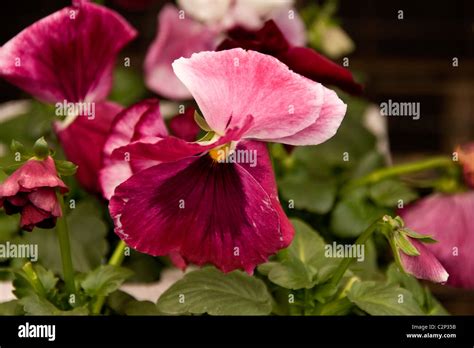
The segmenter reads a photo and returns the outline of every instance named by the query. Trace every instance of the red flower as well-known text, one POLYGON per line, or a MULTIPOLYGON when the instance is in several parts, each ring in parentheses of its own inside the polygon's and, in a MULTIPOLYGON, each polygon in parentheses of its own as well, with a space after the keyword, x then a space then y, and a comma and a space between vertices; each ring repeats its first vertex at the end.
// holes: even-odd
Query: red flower
POLYGON ((3 207, 8 215, 19 213, 21 214, 20 226, 25 230, 30 231, 36 226, 42 228, 51 228, 55 226, 57 217, 63 216, 61 210, 56 194, 56 190, 59 189, 61 193, 65 193, 69 190, 58 176, 54 162, 50 156, 43 160, 33 158, 27 161, 0 185, 0 207, 3 207))
POLYGON ((273 20, 268 20, 261 29, 257 31, 253 31, 240 27, 236 27, 228 32, 228 37, 218 46, 217 50, 225 50, 240 47, 249 50, 257 51, 274 56, 284 63, 293 71, 308 78, 320 83, 336 86, 349 93, 357 95, 362 93, 363 89, 361 85, 355 82, 350 71, 338 65, 310 48, 294 46, 288 41, 273 20))

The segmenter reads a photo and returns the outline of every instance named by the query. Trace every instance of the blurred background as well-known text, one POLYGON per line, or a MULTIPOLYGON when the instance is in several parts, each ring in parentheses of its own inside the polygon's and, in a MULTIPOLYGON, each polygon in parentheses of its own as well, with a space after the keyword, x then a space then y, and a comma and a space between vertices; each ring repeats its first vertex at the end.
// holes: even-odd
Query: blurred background
MULTIPOLYGON (((474 0, 436 2, 432 1, 411 1, 343 0, 333 3, 329 9, 324 7, 325 1, 305 1, 299 0, 296 7, 303 10, 313 3, 330 12, 330 22, 338 24, 347 35, 349 49, 342 54, 334 52, 331 58, 339 64, 348 63, 348 67, 365 86, 365 98, 377 105, 388 100, 403 102, 420 102, 420 120, 414 120, 410 117, 386 117, 391 152, 395 162, 401 161, 429 154, 450 153, 457 144, 474 140, 474 0)), ((121 54, 131 57, 136 76, 142 75, 142 62, 146 51, 156 32, 156 16, 165 1, 141 0, 137 1, 107 0, 106 5, 118 11, 141 33, 121 54)), ((66 0, 17 0, 2 3, 0 41, 2 45, 24 28, 49 14, 71 3, 66 0)), ((450 312, 458 314, 474 313, 474 292, 454 289, 433 286, 433 291, 450 312)), ((0 103, 29 97, 17 88, 0 79, 0 103)), ((152 95, 139 80, 130 77, 130 84, 136 84, 141 94, 152 95)), ((339 40, 341 32, 333 35, 327 40, 339 40)))

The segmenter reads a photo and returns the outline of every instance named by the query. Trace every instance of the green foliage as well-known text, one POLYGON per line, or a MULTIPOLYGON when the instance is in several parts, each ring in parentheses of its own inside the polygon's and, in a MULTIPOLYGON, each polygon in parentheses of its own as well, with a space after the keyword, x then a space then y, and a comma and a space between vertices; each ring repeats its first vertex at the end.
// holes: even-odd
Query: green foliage
POLYGON ((184 314, 188 313, 197 314, 207 313, 211 315, 265 315, 271 313, 271 297, 265 285, 262 281, 243 272, 239 271, 235 271, 225 274, 214 268, 207 267, 202 269, 188 273, 180 280, 179 280, 161 295, 157 303, 158 309, 164 313, 173 314, 184 314))
POLYGON ((373 281, 365 281, 363 282, 357 282, 353 284, 348 294, 348 299, 365 312, 371 315, 422 315, 423 312, 411 292, 394 284, 389 284, 373 281))
POLYGON ((326 281, 340 260, 325 257, 325 242, 313 229, 300 220, 294 219, 291 221, 295 228, 295 236, 290 246, 277 254, 276 260, 262 265, 258 269, 261 273, 266 275, 270 281, 285 288, 292 289, 311 288, 318 284, 326 281))
POLYGON ((111 265, 102 265, 86 275, 84 279, 79 283, 84 290, 86 295, 92 297, 105 296, 118 289, 123 282, 132 275, 131 271, 125 268, 111 265))
MULTIPOLYGON (((108 246, 106 239, 107 227, 101 216, 100 209, 96 203, 92 201, 82 201, 67 215, 67 219, 71 243, 73 245, 72 252, 73 263, 76 270, 84 273, 89 271, 100 265, 107 252, 108 246)), ((23 238, 25 243, 38 244, 39 262, 56 273, 62 275, 62 266, 59 249, 59 244, 55 229, 35 229, 34 233, 28 233, 23 238)))

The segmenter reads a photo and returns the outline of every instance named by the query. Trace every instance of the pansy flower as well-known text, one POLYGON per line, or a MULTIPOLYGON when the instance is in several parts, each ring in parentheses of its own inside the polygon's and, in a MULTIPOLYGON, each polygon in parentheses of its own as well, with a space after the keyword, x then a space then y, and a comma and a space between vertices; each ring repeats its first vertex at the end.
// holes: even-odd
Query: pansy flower
POLYGON ((65 124, 56 124, 55 129, 68 158, 79 165, 77 176, 80 182, 88 189, 93 191, 98 190, 97 177, 100 161, 100 153, 113 117, 121 108, 115 104, 102 102, 110 91, 112 84, 112 72, 115 59, 119 51, 136 36, 136 31, 118 14, 104 7, 85 1, 74 1, 73 5, 62 9, 38 21, 25 29, 0 48, 0 76, 44 102, 62 104, 75 103, 98 104, 93 106, 95 110, 94 114, 68 114, 65 124))
MULTIPOLYGON (((474 247, 474 226, 472 222, 472 215, 474 211, 474 190, 462 193, 449 195, 441 194, 434 194, 422 199, 411 205, 399 210, 399 214, 403 219, 407 227, 421 233, 430 235, 439 242, 424 245, 425 249, 437 259, 450 275, 446 283, 453 286, 474 289, 474 255, 472 251, 474 247)), ((418 274, 428 274, 433 268, 433 263, 418 264, 418 274)))
POLYGON ((292 1, 250 1, 242 0, 232 1, 187 0, 178 2, 182 10, 170 4, 165 5, 158 15, 157 34, 149 48, 144 62, 145 82, 149 89, 166 98, 178 100, 190 99, 192 95, 174 74, 171 65, 173 61, 181 57, 190 57, 192 53, 211 50, 215 49, 227 30, 239 25, 250 30, 259 29, 266 18, 274 18, 290 42, 301 45, 305 44, 305 36, 304 25, 296 12, 290 8, 292 1), (292 14, 290 20, 289 10, 292 14))
POLYGON ((334 135, 345 114, 346 106, 334 92, 293 72, 275 58, 257 52, 235 49, 221 52, 203 52, 175 61, 173 67, 176 74, 193 95, 200 109, 209 132, 200 142, 190 142, 171 136, 146 138, 115 149, 111 158, 123 161, 129 160, 135 174, 115 188, 108 208, 115 222, 115 231, 128 245, 142 252, 154 255, 180 254, 185 261, 201 265, 212 263, 225 272, 240 268, 252 273, 256 265, 266 261, 268 257, 289 244, 293 235, 293 230, 278 200, 276 185, 270 159, 264 141, 273 141, 296 145, 312 145, 321 143, 334 135))
POLYGON ((62 216, 61 208, 55 192, 58 190, 63 194, 69 190, 58 175, 54 161, 49 155, 44 159, 40 159, 35 157, 28 160, 22 165, 0 185, 0 208, 3 207, 8 215, 19 213, 21 215, 20 224, 21 228, 28 231, 32 231, 35 226, 42 228, 51 228, 55 226, 57 218, 62 216))
POLYGON ((246 49, 253 50, 274 56, 287 65, 294 71, 304 76, 313 80, 324 84, 336 86, 349 93, 357 95, 362 93, 362 86, 355 82, 350 71, 340 66, 312 49, 293 44, 289 42, 279 27, 273 20, 268 20, 260 30, 250 30, 244 27, 236 27, 228 31, 226 39, 220 43, 217 50, 224 50, 239 47, 246 49))

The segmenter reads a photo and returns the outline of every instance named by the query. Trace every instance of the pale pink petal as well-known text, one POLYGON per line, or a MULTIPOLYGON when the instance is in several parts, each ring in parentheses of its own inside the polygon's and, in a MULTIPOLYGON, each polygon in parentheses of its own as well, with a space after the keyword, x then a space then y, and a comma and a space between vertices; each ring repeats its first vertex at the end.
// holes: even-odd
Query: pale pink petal
POLYGON ((172 5, 168 4, 159 12, 158 21, 157 36, 151 45, 147 53, 144 64, 146 85, 154 92, 165 97, 178 100, 185 99, 190 99, 191 95, 187 88, 183 85, 175 75, 171 65, 174 60, 183 57, 189 57, 192 53, 214 49, 215 44, 216 34, 201 24, 192 20, 185 16, 180 19, 180 15, 177 9, 172 5))
POLYGON ((340 100, 335 92, 323 86, 324 92, 324 102, 318 119, 313 124, 299 132, 291 136, 277 139, 268 139, 271 141, 292 145, 316 145, 326 141, 335 135, 343 119, 346 112, 347 105, 340 100))
POLYGON ((299 15, 297 10, 293 8, 285 8, 279 10, 271 16, 287 40, 294 46, 305 46, 307 41, 306 34, 306 29, 304 23, 302 19, 299 15))
POLYGON ((291 71, 276 58, 253 51, 246 51, 239 48, 217 52, 203 52, 194 54, 188 59, 182 58, 175 61, 173 67, 176 74, 192 93, 210 127, 219 134, 224 134, 229 126, 241 123, 243 118, 249 115, 253 116, 254 124, 243 137, 257 139, 269 139, 280 138, 292 135, 313 124, 319 116, 323 101, 323 89, 321 85, 291 71))

